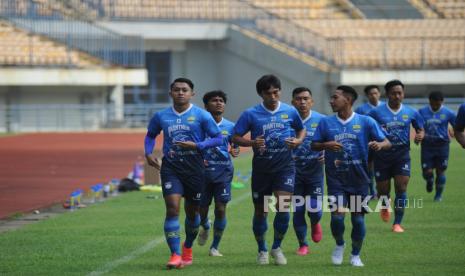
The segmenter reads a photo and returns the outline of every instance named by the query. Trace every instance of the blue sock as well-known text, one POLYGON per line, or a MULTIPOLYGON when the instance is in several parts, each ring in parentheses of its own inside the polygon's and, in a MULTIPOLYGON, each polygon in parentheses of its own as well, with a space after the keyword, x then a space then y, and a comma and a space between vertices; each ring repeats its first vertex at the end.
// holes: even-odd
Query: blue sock
POLYGON ((212 244, 210 248, 214 248, 217 249, 220 241, 222 237, 224 230, 226 227, 227 222, 226 218, 222 218, 222 219, 215 218, 214 224, 213 225, 214 229, 214 233, 213 240, 212 244))
POLYGON ((422 175, 423 177, 427 183, 427 187, 431 187, 432 189, 434 181, 434 177, 433 173, 426 173, 424 171, 422 175))
POLYGON ((362 215, 356 215, 352 214, 351 218, 352 224, 352 231, 351 235, 352 241, 352 255, 359 255, 363 242, 366 232, 366 230, 364 220, 364 216, 362 215))
POLYGON ((308 245, 308 241, 306 237, 307 235, 307 225, 305 219, 305 206, 298 206, 295 211, 293 215, 293 225, 299 244, 299 246, 308 245))
POLYGON ((179 255, 181 255, 180 248, 180 232, 179 234, 180 227, 178 215, 174 217, 165 218, 164 227, 165 237, 171 252, 171 253, 175 253, 179 255))
POLYGON ((342 215, 333 215, 332 213, 331 218, 331 224, 330 222, 332 234, 338 246, 344 245, 344 237, 343 237, 345 229, 344 220, 344 216, 342 215))
POLYGON ((210 227, 210 223, 208 217, 205 218, 205 219, 201 221, 200 225, 206 230, 209 230, 211 226, 210 227))
POLYGON ((439 174, 441 175, 437 175, 436 182, 436 194, 435 198, 441 197, 444 189, 445 183, 446 185, 446 178, 445 174, 439 174))
POLYGON ((263 217, 259 218, 255 216, 253 218, 253 230, 258 246, 258 251, 268 251, 267 248, 265 237, 266 232, 268 227, 266 217, 263 217))
POLYGON ((322 214, 322 202, 318 200, 319 199, 315 197, 311 197, 310 200, 310 204, 312 211, 313 212, 308 212, 308 216, 310 217, 311 224, 313 225, 317 224, 321 220, 322 214))
POLYGON ((277 212, 275 216, 273 224, 274 228, 274 239, 272 247, 272 249, 275 249, 281 246, 281 243, 284 238, 285 234, 286 233, 289 226, 290 216, 289 212, 277 212))
POLYGON ((394 209, 395 216, 394 220, 394 224, 401 224, 404 214, 404 210, 406 205, 407 197, 407 196, 406 192, 402 192, 400 193, 396 193, 394 209))
POLYGON ((196 214, 194 221, 189 220, 186 216, 185 223, 185 227, 186 239, 184 245, 187 248, 191 248, 195 239, 196 238, 199 231, 200 221, 200 215, 196 214))

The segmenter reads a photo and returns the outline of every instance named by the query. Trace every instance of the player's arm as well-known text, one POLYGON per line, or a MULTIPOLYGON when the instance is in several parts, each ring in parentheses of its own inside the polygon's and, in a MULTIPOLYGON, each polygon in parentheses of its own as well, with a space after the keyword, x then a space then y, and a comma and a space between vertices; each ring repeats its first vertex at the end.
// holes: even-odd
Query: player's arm
POLYGON ((158 134, 160 133, 161 129, 158 114, 155 114, 153 118, 151 120, 149 124, 147 133, 144 140, 144 145, 145 157, 149 165, 159 170, 161 166, 161 161, 154 155, 153 151, 155 147, 155 140, 158 134))
POLYGON ((289 148, 294 149, 301 145, 306 135, 306 129, 304 128, 296 132, 296 137, 287 138, 285 142, 289 148))
POLYGON ((318 125, 318 126, 315 132, 310 146, 312 150, 317 151, 329 150, 330 151, 338 151, 342 150, 343 146, 343 145, 335 141, 326 141, 328 140, 325 134, 326 132, 326 125, 322 120, 318 125))
POLYGON ((386 137, 382 142, 374 141, 370 141, 368 144, 368 145, 372 150, 377 151, 384 150, 388 150, 392 145, 388 139, 386 137))
POLYGON ((457 141, 465 150, 465 109, 463 106, 460 108, 456 118, 454 130, 454 134, 457 141))
POLYGON ((418 144, 423 140, 425 135, 424 124, 424 120, 422 116, 416 111, 415 111, 412 122, 412 126, 413 126, 415 130, 415 134, 414 141, 417 145, 418 144))
POLYGON ((219 146, 222 144, 222 135, 220 132, 210 138, 200 142, 187 141, 183 142, 178 142, 175 144, 185 149, 197 150, 195 149, 197 149, 201 151, 208 148, 219 146))
POLYGON ((265 147, 265 140, 263 136, 259 136, 254 139, 248 139, 238 134, 234 134, 232 137, 232 142, 237 145, 243 147, 247 147, 260 148, 265 147))

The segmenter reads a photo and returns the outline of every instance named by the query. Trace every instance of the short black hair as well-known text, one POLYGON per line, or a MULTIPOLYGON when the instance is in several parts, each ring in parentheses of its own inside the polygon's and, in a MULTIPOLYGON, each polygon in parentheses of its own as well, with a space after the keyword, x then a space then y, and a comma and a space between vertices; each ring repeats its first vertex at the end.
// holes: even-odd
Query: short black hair
POLYGON ((405 88, 404 84, 399 80, 394 79, 396 80, 392 80, 386 83, 384 87, 386 93, 393 87, 398 85, 402 86, 403 90, 405 88))
POLYGON ((258 80, 256 84, 256 90, 259 95, 261 95, 262 91, 265 91, 273 87, 277 88, 281 90, 281 83, 278 77, 274 76, 276 75, 268 74, 270 75, 265 75, 263 76, 259 79, 258 80))
POLYGON ((440 91, 432 91, 429 95, 429 100, 436 101, 443 101, 444 99, 443 93, 440 91))
POLYGON ((306 91, 308 91, 311 96, 312 96, 312 93, 310 89, 306 87, 299 87, 295 88, 292 92, 292 97, 295 97, 296 95, 306 91))
POLYGON ((353 99, 352 102, 353 103, 357 100, 358 96, 357 92, 356 91, 353 87, 345 85, 341 85, 337 87, 336 90, 342 90, 344 94, 349 94, 352 98, 353 99))
POLYGON ((226 93, 221 90, 215 90, 213 91, 207 92, 203 97, 203 101, 204 105, 207 105, 210 100, 215 97, 220 97, 223 99, 224 103, 227 103, 227 97, 226 93))
POLYGON ((373 89, 377 89, 379 92, 380 90, 378 85, 367 85, 364 89, 365 96, 366 94, 367 96, 369 92, 373 89))
POLYGON ((174 85, 176 82, 183 83, 187 83, 192 90, 194 89, 194 85, 192 81, 191 80, 187 78, 181 77, 182 78, 178 78, 173 81, 170 85, 170 89, 173 89, 174 85))

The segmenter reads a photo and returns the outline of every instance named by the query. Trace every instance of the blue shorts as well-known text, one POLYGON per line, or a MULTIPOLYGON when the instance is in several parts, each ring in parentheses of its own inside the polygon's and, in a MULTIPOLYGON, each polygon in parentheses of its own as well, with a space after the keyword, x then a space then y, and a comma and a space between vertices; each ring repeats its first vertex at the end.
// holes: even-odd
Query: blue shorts
POLYGON ((411 170, 411 160, 409 156, 400 159, 389 162, 376 158, 375 157, 374 163, 374 167, 375 177, 376 181, 384 181, 388 180, 397 175, 410 176, 411 170))
POLYGON ((252 171, 252 195, 254 203, 264 203, 264 196, 268 196, 272 195, 273 191, 285 191, 290 193, 294 193, 295 171, 296 170, 292 169, 274 173, 256 172, 252 171))
POLYGON ((449 151, 449 143, 448 145, 437 147, 427 147, 421 146, 421 162, 423 170, 437 168, 442 170, 446 170, 448 165, 449 151))
POLYGON ((345 191, 339 191, 332 194, 328 194, 328 201, 329 205, 328 206, 331 211, 335 211, 344 208, 348 208, 351 213, 363 213, 361 214, 369 213, 369 209, 361 203, 365 200, 367 206, 369 200, 367 194, 363 194, 353 193, 345 191), (331 209, 335 206, 337 206, 336 210, 331 209))
POLYGON ((207 182, 205 188, 204 193, 203 193, 201 201, 200 206, 204 207, 208 207, 211 204, 213 197, 215 202, 220 202, 225 204, 229 202, 231 199, 231 182, 207 182))
POLYGON ((161 178, 163 195, 165 197, 169 195, 176 194, 182 195, 185 199, 187 201, 194 205, 199 205, 201 200, 202 195, 204 191, 205 183, 205 178, 203 173, 189 175, 178 173, 166 163, 162 163, 160 174, 161 178))
POLYGON ((315 176, 304 175, 302 174, 296 173, 295 177, 294 194, 295 195, 304 196, 322 196, 323 194, 323 187, 324 179, 323 175, 315 177, 315 176))

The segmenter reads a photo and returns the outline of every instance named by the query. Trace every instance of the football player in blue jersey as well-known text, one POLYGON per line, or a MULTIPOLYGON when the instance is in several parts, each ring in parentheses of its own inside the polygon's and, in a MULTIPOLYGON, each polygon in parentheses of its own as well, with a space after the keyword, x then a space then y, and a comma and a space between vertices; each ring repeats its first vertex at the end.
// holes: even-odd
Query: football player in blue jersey
POLYGON ((337 87, 331 96, 330 103, 333 112, 337 112, 336 115, 323 118, 318 125, 312 140, 311 149, 317 151, 325 150, 325 168, 327 187, 327 192, 331 205, 335 205, 331 210, 331 231, 336 242, 336 246, 332 254, 332 262, 336 265, 342 264, 345 246, 344 235, 345 226, 344 221, 347 206, 351 214, 352 230, 351 236, 352 240, 352 250, 350 260, 351 265, 360 267, 364 265, 360 257, 360 252, 366 232, 364 218, 368 201, 370 197, 368 193, 369 188, 368 159, 368 149, 379 151, 388 149, 391 145, 377 123, 370 117, 353 112, 352 107, 358 95, 356 91, 350 86, 341 85, 337 87))
POLYGON ((446 183, 446 177, 445 172, 448 166, 449 148, 450 139, 449 138, 449 124, 454 128, 456 116, 454 112, 447 107, 443 106, 444 98, 443 94, 439 91, 434 91, 429 94, 429 105, 426 106, 420 109, 419 112, 425 122, 425 136, 421 144, 421 163, 423 176, 426 181, 426 189, 430 194, 433 190, 433 183, 435 183, 436 191, 434 199, 436 201, 441 201, 444 187, 446 183), (436 181, 434 177, 433 170, 436 170, 436 181))
POLYGON ((294 195, 306 198, 306 204, 296 206, 293 218, 293 225, 299 243, 299 247, 296 253, 302 256, 309 254, 309 244, 307 238, 307 225, 305 217, 306 212, 310 219, 312 240, 317 244, 322 238, 322 228, 320 222, 322 215, 322 204, 324 173, 323 175, 324 151, 311 151, 310 146, 315 130, 321 119, 325 116, 311 109, 314 103, 311 90, 305 87, 298 87, 293 90, 292 95, 292 103, 299 113, 301 119, 306 129, 306 136, 302 145, 295 149, 293 155, 294 155, 296 171, 294 191, 294 195))
POLYGON ((252 194, 254 206, 253 230, 258 246, 257 264, 269 264, 268 251, 265 238, 267 229, 267 213, 265 209, 265 201, 272 193, 278 200, 278 211, 275 216, 273 225, 274 229, 274 238, 271 253, 276 265, 286 265, 287 261, 280 247, 288 227, 290 218, 289 210, 279 202, 288 202, 294 191, 295 166, 292 156, 292 150, 301 144, 306 134, 303 124, 295 108, 280 101, 281 89, 281 82, 275 75, 264 75, 256 82, 256 90, 263 102, 244 111, 236 123, 232 140, 235 144, 245 147, 253 147, 254 154, 252 164, 252 194), (242 137, 250 131, 250 139, 242 137), (294 129, 295 137, 291 130, 294 129))
POLYGON ((171 252, 171 256, 166 266, 170 269, 192 264, 193 259, 192 248, 193 243, 198 233, 200 223, 199 206, 205 184, 204 176, 205 170, 204 160, 201 152, 209 148, 222 145, 223 137, 216 123, 210 113, 190 103, 191 99, 194 95, 194 86, 191 80, 184 78, 178 78, 170 85, 170 95, 173 101, 173 106, 155 113, 150 121, 145 139, 145 154, 148 164, 160 170, 162 189, 166 207, 166 215, 164 223, 164 229, 167 242, 171 252), (182 254, 180 247, 180 234, 179 213, 181 197, 185 198, 184 210, 186 214, 185 225, 186 239, 182 247, 182 254), (163 130, 163 159, 161 163, 154 155, 155 138, 163 130))
MULTIPOLYGON (((368 115, 374 118, 387 134, 387 137, 392 144, 391 149, 386 151, 380 151, 375 154, 374 166, 377 185, 378 196, 390 197, 390 179, 394 178, 395 196, 394 212, 395 214, 392 231, 396 233, 400 233, 405 232, 401 224, 404 214, 404 209, 408 202, 407 195, 407 186, 409 181, 411 168, 410 149, 410 124, 415 130, 415 143, 419 143, 423 140, 424 134, 424 122, 422 117, 417 111, 406 105, 402 104, 404 97, 404 84, 398 80, 393 80, 385 83, 385 90, 388 102, 372 110, 368 115)), ((383 208, 380 213, 382 220, 386 222, 390 221, 390 208, 383 208)), ((383 199, 383 206, 390 202, 383 199)))
MULTIPOLYGON (((373 109, 385 103, 380 100, 381 93, 379 87, 376 85, 369 85, 364 88, 364 92, 368 100, 368 102, 356 108, 355 112, 362 115, 366 115, 373 109)), ((369 151, 368 163, 370 176, 370 183, 369 187, 370 191, 370 196, 371 194, 375 200, 377 196, 374 182, 374 174, 373 163, 374 153, 373 151, 369 151)))
POLYGON ((454 135, 459 143, 465 150, 465 103, 459 107, 456 119, 454 130, 454 135))
POLYGON ((220 130, 223 136, 223 145, 207 149, 204 154, 206 169, 205 178, 206 184, 204 193, 203 193, 200 207, 201 225, 198 240, 199 245, 203 246, 208 239, 211 226, 208 217, 209 206, 214 198, 215 203, 213 229, 213 240, 209 252, 209 256, 224 256, 219 252, 218 247, 227 223, 226 216, 226 205, 231 199, 231 183, 233 176, 234 170, 230 154, 234 157, 237 157, 239 153, 239 148, 231 144, 231 135, 235 124, 223 117, 227 100, 227 96, 222 90, 217 90, 206 93, 203 97, 205 108, 212 115, 220 130))

